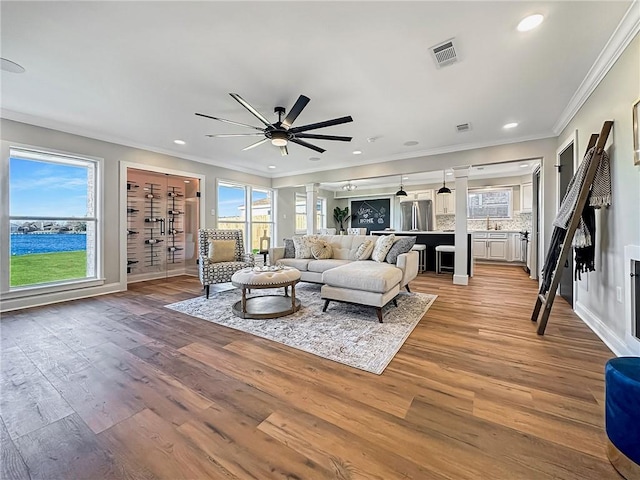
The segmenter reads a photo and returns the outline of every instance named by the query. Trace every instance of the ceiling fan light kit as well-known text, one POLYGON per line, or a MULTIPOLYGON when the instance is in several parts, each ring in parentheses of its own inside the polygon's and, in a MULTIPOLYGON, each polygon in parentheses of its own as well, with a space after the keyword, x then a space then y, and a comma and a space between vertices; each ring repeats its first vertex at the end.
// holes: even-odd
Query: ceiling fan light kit
POLYGON ((349 181, 344 185, 343 184, 342 189, 346 191, 352 191, 356 189, 357 189, 357 185, 354 184, 349 181))
POLYGON ((325 121, 292 128, 292 125, 311 99, 301 94, 284 119, 282 118, 285 113, 285 108, 278 106, 273 109, 278 116, 278 122, 270 123, 265 117, 238 94, 230 93, 230 95, 266 126, 264 128, 198 113, 196 115, 235 125, 251 128, 262 133, 230 134, 211 134, 206 136, 214 137, 259 136, 263 134, 265 138, 244 148, 243 152, 270 141, 273 146, 279 147, 283 156, 288 154, 287 145, 291 142, 305 147, 322 154, 325 150, 304 140, 306 139, 341 141, 350 142, 353 137, 304 133, 308 131, 341 124, 354 121, 351 116, 347 116, 325 121))

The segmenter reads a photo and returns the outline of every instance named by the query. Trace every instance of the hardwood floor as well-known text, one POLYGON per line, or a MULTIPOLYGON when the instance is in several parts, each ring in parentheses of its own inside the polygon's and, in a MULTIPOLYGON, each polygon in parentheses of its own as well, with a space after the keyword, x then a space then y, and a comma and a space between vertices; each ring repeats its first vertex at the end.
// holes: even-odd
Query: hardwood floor
POLYGON ((530 319, 538 288, 518 267, 479 265, 468 287, 452 286, 450 275, 421 274, 411 285, 412 291, 434 293, 439 297, 382 375, 377 376, 246 334, 163 308, 167 304, 202 294, 199 280, 187 277, 131 285, 128 292, 4 314, 2 320, 2 379, 1 387, 2 479, 19 478, 92 479, 112 478, 175 479, 488 479, 620 479, 607 459, 603 424, 604 364, 613 355, 560 299, 555 303, 545 337, 539 337, 530 319))

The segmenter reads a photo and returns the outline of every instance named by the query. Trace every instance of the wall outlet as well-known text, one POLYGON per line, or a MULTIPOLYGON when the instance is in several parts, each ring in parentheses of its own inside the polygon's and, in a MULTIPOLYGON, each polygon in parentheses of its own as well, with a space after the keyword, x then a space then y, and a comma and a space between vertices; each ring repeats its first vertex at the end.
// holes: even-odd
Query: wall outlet
POLYGON ((616 286, 616 297, 618 302, 621 303, 622 303, 622 287, 618 286, 617 288, 616 286))
POLYGON ((215 216, 215 209, 211 209, 211 215, 214 216, 215 216))

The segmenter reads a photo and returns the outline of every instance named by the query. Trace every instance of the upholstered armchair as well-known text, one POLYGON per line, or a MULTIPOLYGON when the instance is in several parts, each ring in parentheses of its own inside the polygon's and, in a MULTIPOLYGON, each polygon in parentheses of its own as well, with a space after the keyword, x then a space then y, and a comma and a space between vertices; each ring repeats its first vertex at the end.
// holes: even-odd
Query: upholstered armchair
POLYGON ((230 282, 233 273, 244 268, 254 266, 254 260, 252 254, 245 254, 244 250, 243 235, 241 230, 199 229, 199 274, 201 282, 205 288, 206 298, 209 298, 209 288, 211 284, 230 282))

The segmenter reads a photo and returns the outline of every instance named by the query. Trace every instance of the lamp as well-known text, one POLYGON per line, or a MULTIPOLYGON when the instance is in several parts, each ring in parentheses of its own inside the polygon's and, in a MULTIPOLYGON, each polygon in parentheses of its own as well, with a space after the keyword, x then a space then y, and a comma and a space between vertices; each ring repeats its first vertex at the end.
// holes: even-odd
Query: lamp
POLYGON ((288 137, 287 133, 283 132, 275 131, 271 133, 271 141, 272 145, 280 147, 286 146, 288 142, 288 137))
POLYGON ((437 194, 451 194, 451 190, 447 187, 446 186, 445 180, 446 178, 446 173, 443 169, 443 185, 437 192, 437 194))
POLYGON ((404 191, 402 181, 402 174, 401 176, 400 189, 397 191, 395 195, 398 196, 407 196, 407 193, 404 191))
POLYGON ((352 191, 356 189, 357 187, 358 186, 354 184, 349 181, 344 185, 343 184, 342 189, 346 191, 352 191))

